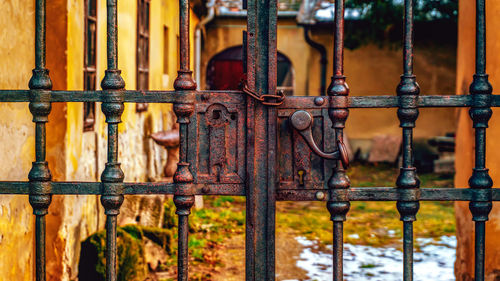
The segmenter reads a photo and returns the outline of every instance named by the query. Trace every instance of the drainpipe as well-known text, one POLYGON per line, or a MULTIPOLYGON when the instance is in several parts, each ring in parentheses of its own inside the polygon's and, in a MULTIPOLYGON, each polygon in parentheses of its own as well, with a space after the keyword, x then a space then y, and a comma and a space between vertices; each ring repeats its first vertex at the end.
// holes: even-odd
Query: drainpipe
POLYGON ((320 83, 320 95, 326 95, 326 73, 328 60, 327 59, 327 52, 325 47, 319 43, 312 40, 309 33, 310 31, 310 27, 306 25, 305 27, 304 25, 304 36, 305 40, 308 44, 319 52, 321 56, 320 63, 321 69, 320 74, 321 72, 320 83))
POLYGON ((206 24, 210 22, 214 18, 215 14, 215 0, 210 0, 206 5, 208 11, 207 16, 200 21, 197 25, 195 29, 195 80, 199 88, 201 85, 201 34, 204 29, 206 24))

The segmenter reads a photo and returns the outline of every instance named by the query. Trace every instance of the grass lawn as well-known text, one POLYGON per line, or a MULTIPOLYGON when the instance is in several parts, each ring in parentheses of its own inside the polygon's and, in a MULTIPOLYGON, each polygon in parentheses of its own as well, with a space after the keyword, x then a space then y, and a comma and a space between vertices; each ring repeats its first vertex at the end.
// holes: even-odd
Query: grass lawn
MULTIPOLYGON (((351 207, 344 228, 344 239, 346 243, 376 246, 384 246, 389 245, 399 247, 401 244, 402 228, 395 202, 351 202, 351 207)), ((278 202, 277 229, 292 228, 298 235, 302 235, 311 240, 318 240, 322 243, 329 244, 332 240, 332 225, 324 202, 278 202)), ((417 220, 414 224, 414 232, 416 237, 439 237, 443 235, 455 235, 455 220, 453 202, 420 202, 420 209, 417 215, 417 220)), ((353 187, 368 187, 372 186, 389 187, 394 186, 399 170, 389 165, 355 165, 350 167, 348 173, 353 187)), ((444 177, 434 174, 420 175, 421 187, 453 187, 453 177, 444 177)))

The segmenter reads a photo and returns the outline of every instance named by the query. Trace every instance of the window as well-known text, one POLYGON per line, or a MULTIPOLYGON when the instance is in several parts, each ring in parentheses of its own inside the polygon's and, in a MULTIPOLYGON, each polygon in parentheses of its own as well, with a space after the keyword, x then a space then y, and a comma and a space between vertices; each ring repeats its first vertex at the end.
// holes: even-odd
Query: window
MULTIPOLYGON (((85 17, 84 21, 85 25, 84 42, 84 90, 92 91, 96 90, 96 63, 97 23, 97 0, 85 0, 84 3, 85 7, 84 8, 85 17)), ((84 114, 83 118, 84 122, 84 131, 91 131, 94 129, 95 119, 95 102, 84 102, 84 114)))
MULTIPOLYGON (((149 29, 150 7, 150 0, 138 0, 137 34, 137 57, 136 61, 137 69, 136 73, 137 85, 137 90, 148 90, 149 86, 149 44, 149 29)), ((139 112, 145 111, 149 108, 147 103, 136 103, 136 111, 139 112)))

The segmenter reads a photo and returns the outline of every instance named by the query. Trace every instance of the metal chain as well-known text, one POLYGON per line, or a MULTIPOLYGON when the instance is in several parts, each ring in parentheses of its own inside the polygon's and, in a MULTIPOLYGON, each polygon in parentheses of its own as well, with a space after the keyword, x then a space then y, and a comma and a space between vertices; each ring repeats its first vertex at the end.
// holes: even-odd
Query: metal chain
POLYGON ((283 91, 279 90, 278 90, 276 94, 270 94, 258 95, 254 92, 248 88, 246 84, 242 84, 242 91, 248 95, 249 96, 260 102, 264 105, 273 106, 278 106, 282 104, 285 98, 283 91))

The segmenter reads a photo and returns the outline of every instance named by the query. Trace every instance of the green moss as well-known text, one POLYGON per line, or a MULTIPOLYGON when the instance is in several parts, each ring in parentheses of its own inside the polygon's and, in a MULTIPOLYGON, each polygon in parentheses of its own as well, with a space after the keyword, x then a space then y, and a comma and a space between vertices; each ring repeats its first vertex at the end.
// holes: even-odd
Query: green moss
MULTIPOLYGON (((170 255, 175 255, 174 251, 173 242, 175 229, 165 229, 132 225, 126 225, 117 229, 117 249, 118 271, 118 280, 145 280, 147 266, 144 257, 144 237, 161 246, 170 255)), ((105 260, 106 236, 105 231, 101 231, 90 236, 82 242, 79 269, 79 280, 89 280, 96 281, 105 280, 105 260)))
POLYGON ((169 255, 174 254, 173 247, 174 241, 174 237, 176 233, 177 229, 167 229, 151 227, 141 227, 144 236, 162 247, 169 255))
POLYGON ((125 225, 127 226, 119 227, 133 237, 134 239, 138 240, 142 240, 144 235, 143 234, 141 227, 137 225, 125 225))
POLYGON ((170 229, 176 227, 177 225, 177 216, 175 213, 176 209, 174 204, 172 200, 167 200, 167 201, 164 205, 164 214, 163 225, 162 227, 166 229, 170 229))
POLYGON ((92 235, 85 240, 81 244, 81 248, 79 266, 79 280, 86 280, 105 281, 105 232, 99 232, 92 235))
MULTIPOLYGON (((118 280, 144 280, 147 273, 146 271, 147 267, 144 257, 143 241, 136 238, 129 234, 124 230, 120 229, 118 233, 121 233, 122 241, 118 241, 117 248, 118 246, 118 280)), ((118 236, 118 240, 120 240, 120 234, 118 236)))
MULTIPOLYGON (((133 232, 133 235, 121 228, 117 228, 117 259, 118 263, 117 270, 117 280, 123 281, 128 280, 144 280, 146 273, 146 265, 144 259, 143 243, 141 239, 137 239, 136 235, 141 232, 133 232)), ((79 268, 79 280, 85 281, 86 280, 99 281, 105 281, 105 268, 106 260, 105 256, 106 244, 106 235, 105 231, 101 231, 90 236, 82 242, 81 248, 79 268)))

